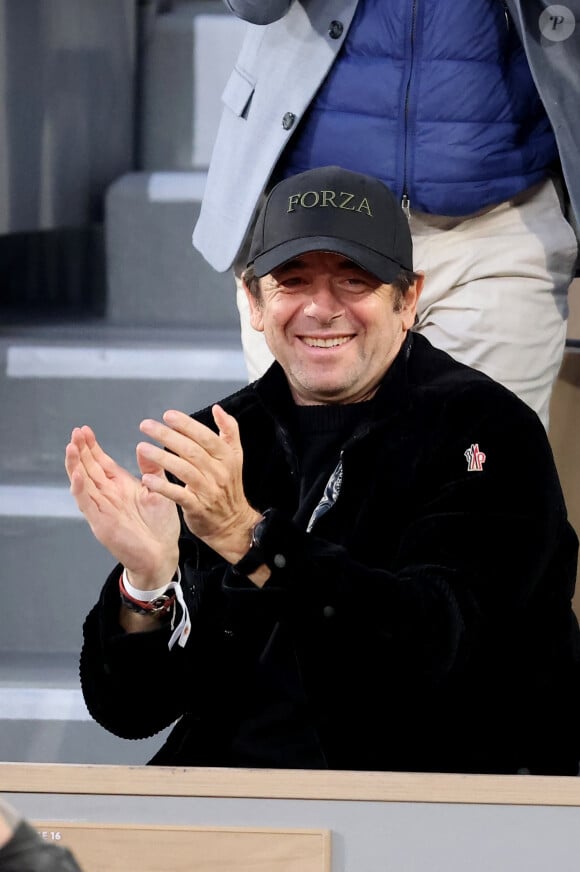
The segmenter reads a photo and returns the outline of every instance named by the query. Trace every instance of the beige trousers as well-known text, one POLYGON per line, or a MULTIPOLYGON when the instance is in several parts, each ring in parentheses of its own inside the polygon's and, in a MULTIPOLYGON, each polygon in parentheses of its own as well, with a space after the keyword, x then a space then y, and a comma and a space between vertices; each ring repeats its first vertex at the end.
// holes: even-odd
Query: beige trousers
MULTIPOLYGON (((567 296, 577 255, 577 243, 573 230, 563 216, 556 190, 550 180, 511 200, 466 218, 452 218, 412 212, 410 223, 413 237, 415 269, 425 271, 425 285, 419 301, 417 331, 458 360, 486 373, 512 390, 536 411, 547 429, 551 391, 561 364, 566 334, 567 296)), ((237 277, 237 302, 240 313, 242 343, 250 381, 259 377, 271 363, 272 357, 261 334, 254 331, 249 322, 249 308, 240 281, 237 277)))

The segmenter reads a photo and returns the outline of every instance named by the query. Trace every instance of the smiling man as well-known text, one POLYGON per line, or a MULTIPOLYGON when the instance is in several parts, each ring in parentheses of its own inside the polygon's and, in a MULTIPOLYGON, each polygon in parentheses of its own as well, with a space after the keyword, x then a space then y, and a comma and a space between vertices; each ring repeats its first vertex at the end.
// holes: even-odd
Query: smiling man
POLYGON ((133 477, 104 453, 89 426, 74 429, 65 457, 71 490, 94 533, 118 561, 85 623, 81 675, 84 697, 95 720, 127 739, 149 736, 175 722, 169 738, 151 762, 155 764, 517 773, 577 774, 580 751, 580 633, 571 607, 577 552, 545 431, 535 413, 506 389, 454 360, 411 331, 424 277, 413 272, 410 230, 398 203, 381 181, 329 166, 286 179, 271 191, 258 218, 244 279, 254 328, 263 332, 276 361, 260 380, 194 416, 168 409, 161 421, 143 420, 140 430, 151 439, 136 446, 141 478, 133 477))
POLYGON ((412 246, 407 220, 389 190, 379 181, 332 167, 300 175, 273 190, 256 226, 249 258, 251 266, 245 274, 253 328, 264 333, 269 348, 286 373, 294 401, 301 406, 328 403, 357 403, 372 398, 414 322, 423 277, 412 272, 412 246))
POLYGON ((286 373, 294 401, 301 406, 328 403, 354 403, 371 399, 383 375, 398 353, 407 332, 412 326, 422 277, 417 276, 405 296, 389 283, 385 283, 352 261, 330 252, 310 252, 279 267, 259 285, 255 282, 256 296, 250 294, 251 322, 254 328, 264 332, 268 345, 286 373))

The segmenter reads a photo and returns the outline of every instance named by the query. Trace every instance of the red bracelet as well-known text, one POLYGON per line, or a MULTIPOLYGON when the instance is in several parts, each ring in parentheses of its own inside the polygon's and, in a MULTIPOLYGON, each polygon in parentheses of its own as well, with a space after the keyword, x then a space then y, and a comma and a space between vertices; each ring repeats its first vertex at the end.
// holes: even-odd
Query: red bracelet
POLYGON ((166 614, 174 604, 176 598, 175 594, 163 594, 151 601, 144 601, 136 599, 127 593, 123 583, 123 574, 120 575, 119 582, 119 588, 121 600, 124 606, 131 611, 141 614, 152 616, 162 616, 166 614))

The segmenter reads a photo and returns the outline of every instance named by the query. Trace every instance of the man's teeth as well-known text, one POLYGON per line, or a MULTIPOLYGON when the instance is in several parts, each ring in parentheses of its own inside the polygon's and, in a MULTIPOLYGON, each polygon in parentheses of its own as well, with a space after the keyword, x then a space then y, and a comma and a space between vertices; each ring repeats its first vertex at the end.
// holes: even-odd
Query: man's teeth
POLYGON ((348 335, 343 337, 323 338, 318 338, 304 337, 303 340, 307 345, 314 347, 332 347, 344 344, 349 341, 350 337, 348 335))

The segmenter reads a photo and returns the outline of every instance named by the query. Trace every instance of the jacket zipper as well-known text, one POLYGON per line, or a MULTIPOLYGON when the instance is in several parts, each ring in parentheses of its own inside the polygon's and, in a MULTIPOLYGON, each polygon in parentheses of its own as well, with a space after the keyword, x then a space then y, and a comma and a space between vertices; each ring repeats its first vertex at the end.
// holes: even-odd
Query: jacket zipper
POLYGON ((371 428, 367 422, 349 438, 341 450, 339 455, 339 459, 324 488, 323 494, 317 505, 313 511, 307 526, 307 532, 311 532, 313 528, 320 518, 336 505, 341 492, 344 472, 343 461, 345 452, 345 448, 349 448, 370 432, 371 428))
POLYGON ((508 6, 505 0, 501 0, 503 8, 506 25, 506 29, 509 33, 510 29, 510 18, 508 6))
POLYGON ((275 419, 275 428, 281 445, 288 464, 290 476, 296 486, 298 475, 298 467, 295 453, 291 445, 287 430, 275 419))
POLYGON ((408 169, 407 165, 408 145, 408 125, 410 94, 410 90, 413 70, 416 32, 417 6, 418 0, 413 0, 412 5, 412 15, 410 41, 411 51, 411 59, 406 89, 404 107, 404 147, 403 170, 403 190, 401 204, 404 213, 409 220, 410 216, 410 200, 407 189, 407 185, 408 181, 407 176, 408 169))

